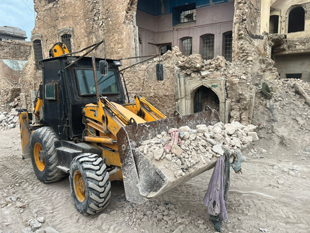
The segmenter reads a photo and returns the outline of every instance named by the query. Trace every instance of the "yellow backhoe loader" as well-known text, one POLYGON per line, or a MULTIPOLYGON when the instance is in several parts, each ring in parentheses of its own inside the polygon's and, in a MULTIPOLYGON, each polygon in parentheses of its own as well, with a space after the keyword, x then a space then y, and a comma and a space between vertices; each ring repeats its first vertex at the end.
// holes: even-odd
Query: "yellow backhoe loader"
MULTIPOLYGON (((164 171, 155 166, 152 160, 137 149, 142 142, 172 128, 176 128, 186 125, 193 128, 198 124, 208 124, 212 119, 211 112, 207 111, 186 116, 177 116, 168 118, 143 97, 136 96, 134 103, 126 103, 126 94, 123 87, 124 83, 120 77, 119 67, 122 63, 118 60, 100 59, 93 57, 79 56, 73 56, 62 43, 57 43, 50 51, 51 58, 42 60, 42 66, 43 78, 38 91, 35 107, 32 114, 22 109, 19 116, 23 156, 31 158, 35 174, 40 181, 44 183, 56 182, 69 174, 71 193, 77 210, 86 215, 96 214, 101 211, 108 205, 111 195, 111 180, 123 180, 127 200, 136 203, 142 203, 165 192, 210 168, 213 164, 202 164, 199 168, 180 177, 171 179, 169 169, 164 171)), ((99 43, 92 48, 99 47, 99 43)))

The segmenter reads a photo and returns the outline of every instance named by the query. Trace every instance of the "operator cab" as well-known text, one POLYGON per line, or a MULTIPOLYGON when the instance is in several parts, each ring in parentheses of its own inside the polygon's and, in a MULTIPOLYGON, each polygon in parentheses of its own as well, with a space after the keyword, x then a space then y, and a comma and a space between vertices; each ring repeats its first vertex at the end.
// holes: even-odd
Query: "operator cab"
MULTIPOLYGON (((77 56, 61 56, 48 59, 42 60, 43 82, 41 90, 43 102, 43 111, 40 115, 43 122, 54 129, 60 139, 71 139, 81 137, 84 129, 82 118, 82 109, 89 103, 97 104, 95 77, 91 57, 85 57, 81 58, 77 56)), ((117 60, 105 59, 96 58, 95 62, 96 66, 96 71, 98 83, 98 91, 101 96, 107 96, 109 100, 121 104, 125 104, 125 96, 123 86, 120 77, 118 67, 122 64, 117 60), (106 65, 102 64, 106 61, 106 65)))

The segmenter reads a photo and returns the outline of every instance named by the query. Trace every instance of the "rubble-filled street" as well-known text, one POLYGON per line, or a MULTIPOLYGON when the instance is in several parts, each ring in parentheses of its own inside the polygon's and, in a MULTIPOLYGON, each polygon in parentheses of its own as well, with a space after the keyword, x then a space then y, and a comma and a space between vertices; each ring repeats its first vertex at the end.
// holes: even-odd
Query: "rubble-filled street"
POLYGON ((236 233, 310 233, 310 227, 310 45, 310 0, 122 0, 32 0, 19 4, 12 0, 6 0, 1 4, 0 36, 0 233, 83 233, 87 232, 130 233, 190 233, 213 232, 236 233))
MULTIPOLYGON (((44 184, 38 181, 34 173, 30 159, 22 160, 18 128, 0 132, 1 145, 0 166, 0 212, 1 216, 0 223, 1 232, 95 232, 214 232, 213 225, 208 219, 208 215, 202 199, 207 189, 212 172, 208 171, 157 198, 140 205, 132 204, 125 199, 123 186, 121 182, 112 182, 112 200, 108 207, 99 215, 88 217, 81 215, 75 208, 71 197, 68 179, 52 184, 44 184)), ((310 212, 306 207, 310 201, 310 179, 309 170, 310 148, 300 148, 299 153, 284 146, 275 146, 273 141, 262 138, 241 151, 248 158, 242 165, 243 174, 232 173, 227 205, 229 219, 224 223, 223 232, 296 232, 305 233, 309 232, 310 222, 309 218, 310 212)))

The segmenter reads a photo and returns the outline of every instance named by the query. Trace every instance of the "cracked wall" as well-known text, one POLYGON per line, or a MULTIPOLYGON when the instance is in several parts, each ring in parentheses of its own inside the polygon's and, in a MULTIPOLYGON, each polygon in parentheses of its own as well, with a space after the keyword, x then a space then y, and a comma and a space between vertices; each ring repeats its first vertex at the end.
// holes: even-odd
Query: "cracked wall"
POLYGON ((9 40, 11 41, 0 41, 0 86, 1 94, 0 104, 5 105, 9 102, 13 101, 15 97, 19 96, 20 90, 20 83, 24 79, 25 75, 25 70, 27 65, 31 50, 31 43, 23 41, 15 41, 9 40))

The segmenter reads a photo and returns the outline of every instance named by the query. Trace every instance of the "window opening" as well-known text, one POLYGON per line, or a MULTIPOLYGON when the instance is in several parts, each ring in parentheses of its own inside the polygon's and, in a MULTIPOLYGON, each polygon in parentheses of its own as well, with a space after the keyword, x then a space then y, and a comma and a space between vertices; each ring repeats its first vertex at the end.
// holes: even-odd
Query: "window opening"
POLYGON ((292 9, 290 13, 289 14, 289 20, 288 29, 288 33, 298 32, 300 31, 304 31, 305 27, 305 12, 303 8, 301 7, 297 7, 293 9, 292 9))
POLYGON ((171 44, 163 46, 160 48, 160 51, 161 55, 165 54, 166 52, 170 50, 171 52, 172 48, 171 44))
POLYGON ((69 34, 65 34, 61 36, 61 40, 63 44, 64 43, 67 47, 70 53, 72 52, 71 39, 71 35, 69 34))
POLYGON ((270 34, 277 33, 278 33, 279 20, 279 16, 277 15, 272 15, 274 16, 270 16, 270 27, 269 32, 270 34))
POLYGON ((224 54, 223 54, 226 60, 231 62, 232 60, 232 32, 227 32, 223 34, 224 50, 224 54))
POLYGON ((194 22, 196 21, 196 3, 190 3, 188 4, 172 8, 172 20, 173 26, 174 26, 181 23, 194 22))
POLYGON ((202 58, 205 59, 213 59, 214 57, 214 35, 212 34, 208 35, 206 35, 202 37, 202 58))
POLYGON ((286 78, 298 79, 302 79, 302 73, 299 73, 295 74, 286 74, 286 78))
POLYGON ((184 23, 196 21, 196 9, 194 9, 190 10, 182 11, 180 14, 180 23, 184 23))
POLYGON ((186 38, 188 39, 183 39, 182 41, 182 45, 183 55, 188 56, 192 54, 192 38, 186 38))
POLYGON ((43 60, 42 46, 41 41, 42 40, 34 40, 33 43, 34 54, 35 60, 35 64, 37 69, 39 69, 40 68, 39 63, 39 61, 43 60))

